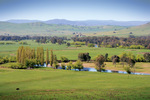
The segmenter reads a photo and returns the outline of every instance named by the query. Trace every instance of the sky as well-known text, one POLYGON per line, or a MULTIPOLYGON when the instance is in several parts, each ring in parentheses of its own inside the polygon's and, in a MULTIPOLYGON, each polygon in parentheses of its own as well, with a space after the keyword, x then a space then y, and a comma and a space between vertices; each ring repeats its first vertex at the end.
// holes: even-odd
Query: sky
POLYGON ((127 21, 150 21, 150 0, 0 0, 0 21, 4 21, 14 19, 21 19, 36 20, 40 20, 44 21, 54 19, 61 19, 74 20, 72 21, 79 20, 108 20, 127 21))

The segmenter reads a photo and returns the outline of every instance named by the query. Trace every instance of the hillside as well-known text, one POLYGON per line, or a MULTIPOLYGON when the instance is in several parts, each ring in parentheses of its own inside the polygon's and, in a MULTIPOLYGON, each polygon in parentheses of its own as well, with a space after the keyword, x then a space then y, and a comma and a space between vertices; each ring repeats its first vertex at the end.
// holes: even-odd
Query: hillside
POLYGON ((97 26, 108 25, 123 26, 136 26, 148 23, 148 21, 122 21, 108 20, 88 20, 74 21, 63 19, 54 19, 45 21, 35 20, 9 20, 5 22, 16 23, 30 23, 41 22, 47 24, 55 24, 70 25, 85 26, 97 26))
MULTIPOLYGON (((150 23, 149 23, 142 25, 138 26, 130 27, 120 30, 112 31, 103 32, 99 32, 95 35, 100 36, 104 35, 115 36, 126 36, 130 35, 141 36, 145 36, 150 35, 150 23)), ((90 33, 89 34, 90 36, 90 33)))
POLYGON ((47 24, 39 22, 31 23, 14 23, 4 22, 0 22, 0 35, 9 35, 7 34, 12 35, 44 35, 42 36, 49 35, 64 36, 68 36, 73 34, 71 33, 84 33, 82 34, 91 33, 101 32, 110 31, 119 30, 127 28, 126 26, 109 26, 111 25, 107 26, 80 26, 70 25, 54 24, 47 24))

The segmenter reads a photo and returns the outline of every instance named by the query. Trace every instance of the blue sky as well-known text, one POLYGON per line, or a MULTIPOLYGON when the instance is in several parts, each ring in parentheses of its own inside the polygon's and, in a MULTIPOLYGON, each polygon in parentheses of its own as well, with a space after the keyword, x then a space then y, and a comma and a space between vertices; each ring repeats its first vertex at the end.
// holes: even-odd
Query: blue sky
POLYGON ((109 20, 128 21, 150 21, 150 0, 0 0, 0 21, 3 21, 13 19, 21 19, 38 20, 42 20, 59 19, 78 20, 109 20))

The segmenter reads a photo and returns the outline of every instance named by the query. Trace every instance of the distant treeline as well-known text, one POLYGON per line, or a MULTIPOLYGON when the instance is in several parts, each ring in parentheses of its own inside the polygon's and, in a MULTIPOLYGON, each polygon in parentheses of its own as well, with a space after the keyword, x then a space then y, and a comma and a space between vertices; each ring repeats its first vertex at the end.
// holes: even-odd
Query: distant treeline
MULTIPOLYGON (((98 37, 95 36, 91 37, 72 37, 71 39, 75 42, 81 42, 88 46, 89 45, 95 46, 92 44, 96 44, 99 47, 103 47, 114 48, 118 47, 123 48, 140 49, 144 49, 145 48, 150 49, 150 36, 141 36, 137 37, 133 36, 125 37, 113 37, 115 36, 109 37, 110 36, 98 37)), ((45 36, 22 36, 24 37, 20 36, 0 36, 0 40, 2 41, 6 40, 4 41, 11 40, 17 41, 24 40, 34 40, 39 43, 46 43, 50 42, 54 44, 56 43, 60 44, 60 45, 64 43, 66 44, 67 43, 63 40, 68 40, 67 37, 47 36, 43 37, 45 36)))
POLYGON ((72 39, 75 43, 77 41, 81 42, 85 42, 86 46, 87 45, 90 43, 97 44, 99 48, 100 47, 106 47, 115 48, 117 47, 124 48, 128 47, 134 49, 141 49, 146 48, 150 49, 150 36, 144 36, 136 37, 132 36, 128 37, 113 37, 115 36, 109 37, 108 36, 102 37, 97 37, 93 36, 95 37, 79 37, 81 38, 76 37, 72 37, 72 39))

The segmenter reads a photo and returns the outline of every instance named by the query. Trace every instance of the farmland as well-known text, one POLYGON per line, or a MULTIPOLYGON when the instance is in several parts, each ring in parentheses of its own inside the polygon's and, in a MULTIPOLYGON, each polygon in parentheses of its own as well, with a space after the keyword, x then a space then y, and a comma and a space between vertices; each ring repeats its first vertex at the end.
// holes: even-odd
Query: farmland
MULTIPOLYGON (((46 49, 48 48, 49 50, 52 49, 54 50, 54 54, 56 54, 59 60, 61 56, 64 56, 71 60, 77 60, 79 52, 80 53, 89 52, 89 53, 93 60, 94 58, 94 57, 100 54, 106 55, 104 54, 108 53, 109 54, 108 56, 110 57, 114 55, 118 55, 122 53, 123 52, 129 53, 129 52, 134 54, 135 55, 140 54, 141 56, 146 52, 150 52, 150 50, 148 49, 132 49, 116 48, 105 48, 101 47, 103 48, 90 47, 84 46, 80 47, 76 47, 73 45, 69 47, 66 46, 66 44, 61 44, 63 45, 49 43, 45 44, 41 44, 41 43, 39 44, 34 41, 30 40, 23 40, 25 41, 29 44, 27 45, 23 45, 26 46, 31 46, 29 47, 37 49, 35 48, 42 46, 44 49, 46 53, 46 49)), ((22 45, 17 42, 13 42, 16 44, 10 45, 0 45, 0 56, 15 56, 16 54, 16 52, 19 46, 20 46, 22 45)))

